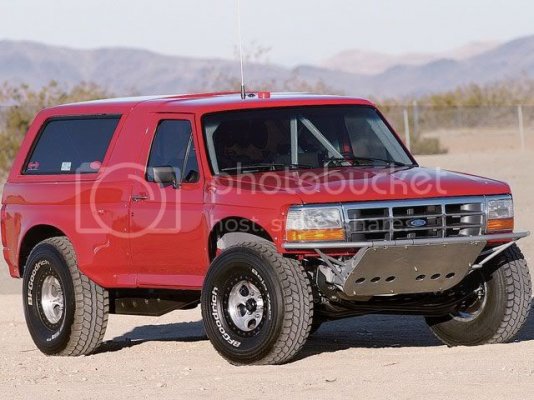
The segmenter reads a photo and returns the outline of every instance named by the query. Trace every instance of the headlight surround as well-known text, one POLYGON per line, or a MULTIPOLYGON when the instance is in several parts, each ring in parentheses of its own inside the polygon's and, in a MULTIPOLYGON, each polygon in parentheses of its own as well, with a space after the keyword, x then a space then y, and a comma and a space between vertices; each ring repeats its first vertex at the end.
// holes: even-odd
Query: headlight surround
POLYGON ((491 197, 486 200, 486 214, 487 220, 486 231, 490 233, 508 231, 513 231, 514 225, 514 215, 513 202, 512 198, 508 196, 508 197, 491 198, 491 197))
POLYGON ((297 208, 289 210, 286 221, 286 240, 293 242, 322 241, 345 241, 345 233, 341 210, 338 208, 323 207, 325 208, 297 208))

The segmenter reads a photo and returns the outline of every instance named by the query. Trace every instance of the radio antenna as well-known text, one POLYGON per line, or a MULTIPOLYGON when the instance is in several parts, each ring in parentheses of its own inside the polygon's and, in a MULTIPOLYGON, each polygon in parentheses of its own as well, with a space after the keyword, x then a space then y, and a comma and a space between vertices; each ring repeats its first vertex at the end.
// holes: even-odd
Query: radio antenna
POLYGON ((245 87, 244 71, 243 62, 243 50, 242 46, 241 23, 241 4, 240 0, 237 0, 237 12, 238 32, 239 52, 240 64, 241 86, 240 90, 241 94, 241 98, 244 100, 246 98, 245 87))

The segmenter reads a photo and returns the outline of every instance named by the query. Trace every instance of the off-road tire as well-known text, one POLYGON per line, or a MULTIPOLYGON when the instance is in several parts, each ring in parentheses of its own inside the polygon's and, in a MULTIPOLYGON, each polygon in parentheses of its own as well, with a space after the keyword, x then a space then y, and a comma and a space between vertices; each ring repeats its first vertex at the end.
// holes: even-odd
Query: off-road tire
POLYGON ((42 241, 33 248, 28 258, 23 277, 23 304, 27 326, 34 342, 39 349, 47 355, 74 356, 86 355, 94 352, 102 341, 107 327, 109 304, 108 292, 90 280, 78 270, 76 255, 70 241, 65 237, 54 237, 42 241), (54 323, 45 315, 43 303, 43 286, 46 292, 47 286, 42 284, 51 277, 55 278, 54 282, 59 282, 61 290, 57 298, 63 298, 63 312, 57 311, 59 320, 54 323))
POLYGON ((296 355, 308 338, 313 318, 313 301, 311 287, 308 276, 297 261, 284 257, 277 253, 275 247, 269 243, 244 243, 229 248, 221 253, 213 262, 205 279, 201 300, 202 314, 206 333, 216 350, 231 363, 236 365, 255 364, 281 364, 288 361, 296 355), (264 305, 261 322, 250 332, 241 331, 231 319, 229 308, 231 292, 242 281, 250 282, 260 290, 264 305))
POLYGON ((527 264, 519 248, 514 244, 485 265, 480 275, 485 280, 487 289, 485 294, 487 298, 479 313, 471 320, 461 320, 449 315, 445 317, 428 317, 426 320, 432 331, 437 338, 449 346, 471 346, 494 343, 502 343, 511 341, 517 334, 527 319, 531 304, 531 280, 527 264))

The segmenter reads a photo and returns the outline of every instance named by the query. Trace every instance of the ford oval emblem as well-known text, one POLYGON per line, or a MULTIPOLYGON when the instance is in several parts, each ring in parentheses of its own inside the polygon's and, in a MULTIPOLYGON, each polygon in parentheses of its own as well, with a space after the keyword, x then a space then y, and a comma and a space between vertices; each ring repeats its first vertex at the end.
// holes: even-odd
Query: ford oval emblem
POLYGON ((417 228, 418 227, 423 227, 427 225, 427 221, 424 219, 412 219, 407 222, 407 225, 411 227, 417 228))

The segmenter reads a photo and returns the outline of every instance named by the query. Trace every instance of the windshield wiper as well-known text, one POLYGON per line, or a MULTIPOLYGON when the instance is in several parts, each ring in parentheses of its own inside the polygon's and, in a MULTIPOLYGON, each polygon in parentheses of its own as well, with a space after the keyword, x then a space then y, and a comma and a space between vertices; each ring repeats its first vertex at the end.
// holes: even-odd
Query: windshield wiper
POLYGON ((375 162, 381 162, 387 165, 391 165, 403 167, 413 166, 413 164, 408 164, 401 162, 393 160, 369 157, 353 157, 354 161, 358 162, 362 161, 375 162))
POLYGON ((293 164, 271 163, 257 163, 259 164, 241 165, 234 167, 230 167, 224 168, 219 171, 224 172, 241 172, 243 171, 252 172, 256 170, 276 171, 285 169, 285 168, 293 170, 296 169, 310 169, 314 167, 310 165, 294 163, 293 164))
POLYGON ((351 156, 347 157, 340 158, 336 157, 332 157, 325 160, 325 166, 333 165, 338 166, 355 166, 353 165, 362 166, 369 164, 364 164, 365 162, 370 163, 374 163, 378 162, 383 163, 387 166, 412 167, 415 164, 408 164, 393 160, 389 160, 378 158, 368 157, 351 156))
POLYGON ((277 167, 283 166, 285 164, 265 163, 257 163, 259 164, 239 165, 234 167, 230 167, 224 168, 219 171, 224 172, 228 172, 237 171, 235 172, 254 170, 262 170, 262 169, 275 171, 277 167))
POLYGON ((316 168, 311 165, 307 164, 293 163, 292 164, 284 165, 292 169, 311 169, 316 168))

